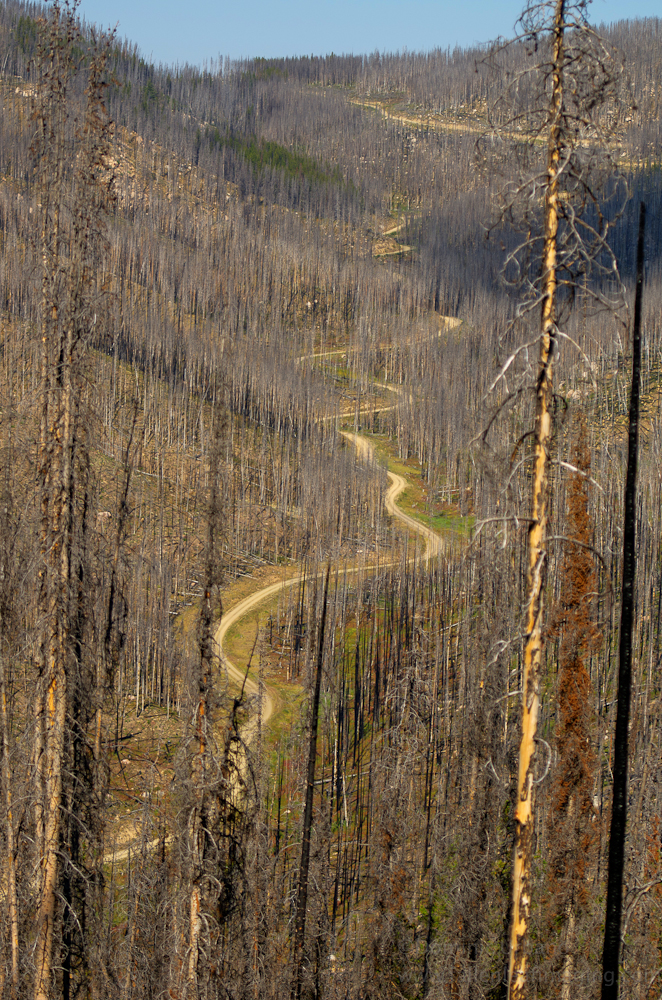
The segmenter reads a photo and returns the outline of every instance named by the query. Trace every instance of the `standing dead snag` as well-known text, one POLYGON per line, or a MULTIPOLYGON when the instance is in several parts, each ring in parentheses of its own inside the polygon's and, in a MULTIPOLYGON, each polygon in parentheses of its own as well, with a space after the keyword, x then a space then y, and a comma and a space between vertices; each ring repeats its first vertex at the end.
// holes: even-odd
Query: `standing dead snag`
MULTIPOLYGON (((196 750, 191 761, 191 783, 194 793, 188 820, 188 846, 191 858, 191 880, 189 902, 189 931, 187 996, 198 997, 200 973, 201 938, 204 915, 205 892, 210 856, 213 852, 214 839, 212 833, 218 804, 210 790, 214 760, 210 753, 211 720, 213 687, 212 670, 214 658, 214 596, 221 581, 222 571, 220 490, 219 486, 220 428, 218 415, 214 414, 214 430, 210 468, 210 497, 204 589, 199 618, 199 661, 197 667, 197 689, 193 696, 198 698, 195 713, 195 740, 196 750)), ((224 794, 229 795, 229 782, 224 794)))
POLYGON ((223 575, 222 448, 224 421, 214 410, 209 474, 210 484, 203 590, 198 627, 198 648, 190 677, 191 725, 184 749, 182 784, 184 799, 181 814, 183 821, 176 849, 184 862, 184 882, 187 899, 185 926, 182 936, 186 956, 181 968, 181 996, 189 999, 214 995, 232 960, 226 948, 230 914, 236 909, 242 892, 239 881, 244 870, 247 832, 254 819, 256 803, 255 776, 241 717, 245 707, 245 687, 236 695, 218 692, 218 655, 214 639, 214 611, 222 609, 219 590, 223 575))
MULTIPOLYGON (((5 642, 10 628, 10 604, 8 597, 16 582, 9 570, 11 564, 10 517, 11 503, 8 495, 1 497, 0 520, 0 725, 1 729, 0 750, 2 757, 1 775, 5 813, 4 833, 6 845, 6 895, 8 907, 8 933, 11 955, 11 967, 9 989, 10 1000, 18 1000, 20 985, 19 907, 17 888, 16 841, 14 823, 12 766, 10 756, 10 725, 8 709, 5 642)), ((0 974, 0 987, 4 993, 5 984, 3 970, 0 974)))
MULTIPOLYGON (((41 274, 41 345, 40 384, 41 406, 38 457, 40 489, 40 526, 39 614, 42 625, 37 661, 38 679, 35 700, 36 846, 40 863, 33 991, 35 1000, 46 1000, 51 994, 54 969, 60 970, 64 1000, 71 990, 73 936, 65 928, 58 943, 60 924, 85 925, 76 913, 71 879, 83 904, 87 890, 80 863, 81 848, 78 824, 90 831, 89 816, 83 822, 79 810, 95 811, 92 803, 81 804, 84 782, 76 756, 87 731, 88 707, 94 700, 94 691, 80 689, 89 666, 83 664, 91 594, 86 557, 90 493, 86 422, 83 413, 85 353, 95 324, 94 275, 102 238, 101 221, 108 197, 107 160, 110 127, 102 102, 109 38, 89 51, 88 86, 84 96, 77 90, 77 46, 87 47, 77 25, 76 4, 54 2, 42 28, 37 58, 35 107, 36 135, 34 146, 41 274)), ((85 968, 88 950, 81 948, 85 968)))
POLYGON ((330 572, 330 563, 326 570, 321 616, 318 635, 315 680, 311 708, 311 715, 307 769, 306 791, 302 833, 301 857, 297 893, 293 958, 293 974, 291 992, 291 1000, 300 1000, 303 982, 304 954, 312 826, 319 710, 324 653, 325 630, 328 605, 328 595, 330 572))
POLYGON ((534 433, 534 464, 531 521, 528 534, 528 592, 522 686, 522 716, 515 817, 515 841, 508 974, 508 986, 511 997, 523 996, 526 979, 526 943, 531 912, 531 887, 533 852, 533 761, 538 723, 543 645, 543 590, 547 560, 546 541, 548 509, 548 474, 552 432, 552 372, 556 327, 557 248, 559 184, 559 170, 561 155, 560 115, 563 102, 563 57, 565 1, 557 0, 553 27, 553 76, 544 213, 545 238, 543 252, 543 290, 539 369, 536 390, 536 407, 534 433))
MULTIPOLYGON (((571 308, 579 278, 597 274, 602 283, 584 283, 581 290, 604 306, 617 307, 622 299, 622 288, 606 235, 619 210, 613 209, 610 220, 600 208, 601 195, 622 193, 613 178, 619 175, 609 151, 611 134, 618 121, 620 61, 586 21, 587 0, 557 0, 527 4, 520 20, 521 33, 516 40, 533 60, 524 70, 512 76, 490 111, 492 130, 478 148, 483 161, 517 168, 516 179, 509 179, 502 192, 497 221, 523 235, 507 256, 503 277, 521 293, 517 322, 538 313, 539 335, 509 357, 494 384, 504 385, 506 406, 529 386, 535 391, 534 429, 520 440, 531 440, 531 503, 527 547, 527 595, 525 605, 522 714, 515 816, 515 839, 508 958, 508 997, 524 997, 527 979, 527 946, 531 917, 534 843, 534 770, 545 640, 544 603, 548 556, 547 528, 550 503, 549 470, 554 431, 553 367, 560 339, 575 344, 558 326, 571 308), (529 361, 529 348, 537 342, 535 369, 529 361), (513 392, 506 384, 505 375, 516 384, 513 392)), ((496 63, 504 47, 497 44, 489 59, 496 63)))
POLYGON ((617 715, 614 739, 614 777, 608 865, 608 877, 603 958, 602 1000, 618 1000, 625 843, 626 830, 630 708, 632 675, 632 646, 636 560, 635 542, 636 536, 636 494, 641 382, 641 318, 644 272, 644 236, 646 211, 644 202, 640 204, 635 303, 632 345, 632 378, 629 408, 628 439, 628 456, 624 512, 621 625, 620 629, 617 715))

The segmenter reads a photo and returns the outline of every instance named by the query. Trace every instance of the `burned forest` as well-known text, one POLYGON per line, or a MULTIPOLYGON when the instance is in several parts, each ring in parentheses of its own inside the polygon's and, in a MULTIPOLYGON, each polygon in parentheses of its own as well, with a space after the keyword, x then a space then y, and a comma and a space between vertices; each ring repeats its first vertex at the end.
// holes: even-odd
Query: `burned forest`
POLYGON ((81 22, 76 0, 37 4, 8 0, 0 6, 0 993, 9 1000, 263 1000, 478 1000, 658 998, 662 987, 662 19, 593 26, 585 0, 527 3, 511 40, 471 49, 154 65, 129 41, 81 22))

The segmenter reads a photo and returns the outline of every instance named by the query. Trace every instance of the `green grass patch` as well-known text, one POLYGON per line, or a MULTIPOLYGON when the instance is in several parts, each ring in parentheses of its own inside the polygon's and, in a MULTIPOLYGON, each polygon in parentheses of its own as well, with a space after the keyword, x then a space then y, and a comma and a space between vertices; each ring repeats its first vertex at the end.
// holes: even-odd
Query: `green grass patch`
POLYGON ((267 724, 269 742, 273 748, 289 736, 296 725, 300 723, 301 717, 301 708, 305 695, 303 687, 295 683, 280 682, 276 683, 269 681, 269 690, 277 696, 277 707, 272 717, 267 724))
POLYGON ((389 471, 404 477, 410 485, 397 499, 398 508, 419 522, 441 534, 453 534, 461 538, 468 538, 476 520, 473 515, 461 515, 458 503, 443 498, 443 489, 428 482, 420 464, 414 457, 404 460, 397 455, 395 441, 384 435, 372 435, 363 430, 364 436, 368 438, 375 449, 376 454, 386 465, 389 471))
POLYGON ((212 148, 230 148, 243 157, 257 175, 268 169, 281 172, 287 177, 322 186, 333 185, 349 189, 357 193, 355 186, 350 182, 345 182, 340 168, 336 165, 321 164, 301 149, 287 147, 273 141, 237 135, 227 132, 223 133, 217 128, 206 128, 205 136, 212 148))

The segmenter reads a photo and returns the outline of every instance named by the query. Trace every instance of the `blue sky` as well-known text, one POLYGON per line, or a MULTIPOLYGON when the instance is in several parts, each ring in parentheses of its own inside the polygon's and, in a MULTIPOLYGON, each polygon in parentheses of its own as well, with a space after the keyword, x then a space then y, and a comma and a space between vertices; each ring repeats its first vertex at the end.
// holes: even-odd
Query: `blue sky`
MULTIPOLYGON (((238 57, 341 53, 363 54, 375 51, 420 50, 490 41, 498 35, 509 35, 523 5, 523 0, 382 0, 238 0, 112 0, 81 0, 80 12, 87 20, 107 27, 119 21, 118 34, 137 44, 145 58, 169 64, 189 62, 196 64, 222 56, 238 57)), ((657 16, 662 13, 660 0, 630 0, 625 15, 623 0, 594 0, 590 8, 591 23, 610 22, 625 17, 657 16)))

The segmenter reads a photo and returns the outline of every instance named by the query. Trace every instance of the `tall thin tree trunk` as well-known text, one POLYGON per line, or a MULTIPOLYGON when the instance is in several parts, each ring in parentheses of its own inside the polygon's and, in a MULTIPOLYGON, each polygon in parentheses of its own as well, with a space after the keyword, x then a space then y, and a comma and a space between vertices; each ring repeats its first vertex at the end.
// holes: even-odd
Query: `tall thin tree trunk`
POLYGON ((190 814, 188 835, 192 869, 189 903, 189 946, 187 980, 187 996, 196 998, 199 994, 201 944, 200 939, 203 924, 202 906, 203 900, 202 888, 209 851, 209 833, 207 828, 209 752, 210 698, 212 687, 212 669, 214 658, 214 593, 221 581, 221 498, 219 480, 221 437, 221 425, 219 415, 213 414, 214 427, 210 463, 210 497, 204 590, 200 612, 199 633, 198 701, 195 718, 195 736, 197 751, 193 759, 191 778, 195 791, 195 800, 190 814))
POLYGON ((19 933, 18 904, 16 880, 16 863, 12 799, 12 779, 9 755, 9 727, 7 707, 6 681, 4 660, 0 652, 0 706, 2 730, 2 749, 3 761, 2 774, 5 796, 6 821, 5 826, 6 847, 8 863, 7 872, 7 894, 9 910, 9 932, 11 948, 11 975, 10 996, 12 1000, 18 997, 19 987, 19 933))
POLYGON ((531 888, 533 855, 534 811, 533 761, 538 723, 543 652, 543 612, 547 554, 548 486, 549 453, 552 437, 552 370, 556 328, 557 248, 561 109, 563 98, 563 57, 565 0, 557 0, 553 28, 553 69, 545 205, 545 234, 543 254, 543 290, 539 366, 534 434, 534 461, 531 522, 528 534, 528 591, 522 689, 522 717, 515 817, 515 838, 508 968, 508 995, 511 1000, 523 998, 526 987, 527 958, 526 949, 531 912, 531 888))
POLYGON ((42 329, 41 384, 42 400, 39 453, 39 470, 41 481, 41 555, 39 608, 44 627, 39 666, 39 689, 36 700, 37 842, 41 866, 40 890, 36 929, 34 1000, 47 1000, 50 990, 54 923, 55 919, 62 778, 62 758, 66 709, 66 674, 61 656, 62 630, 60 601, 66 596, 57 593, 57 552, 62 543, 58 507, 61 502, 62 440, 62 421, 57 383, 62 375, 62 345, 58 343, 57 267, 60 253, 60 209, 63 162, 62 143, 64 124, 63 101, 65 97, 63 58, 59 45, 60 15, 56 9, 42 56, 43 87, 41 118, 40 152, 45 173, 42 195, 42 226, 40 234, 42 263, 42 329))
POLYGON ((574 905, 570 902, 567 907, 564 917, 565 925, 565 936, 564 947, 566 949, 562 967, 561 1000, 573 1000, 575 984, 574 980, 575 954, 575 932, 576 918, 574 905))
MULTIPOLYGON (((55 920, 62 807, 62 779, 67 703, 67 663, 69 640, 67 621, 67 606, 69 602, 72 517, 72 504, 74 492, 73 451, 73 390, 71 381, 73 334, 70 326, 66 333, 60 376, 61 382, 54 391, 54 422, 48 430, 48 448, 51 464, 57 475, 47 496, 50 524, 46 537, 51 540, 49 548, 42 547, 42 555, 46 568, 46 627, 49 633, 46 669, 45 744, 46 796, 44 812, 44 839, 43 876, 37 926, 35 1000, 47 1000, 50 990, 54 924, 55 920)), ((51 345, 47 344, 43 348, 46 352, 51 345)))
POLYGON ((303 823, 301 858, 297 896, 294 949, 294 970, 291 993, 292 1000, 298 1000, 301 995, 305 936, 313 807, 319 707, 324 648, 324 639, 328 600, 328 593, 330 570, 330 563, 326 573, 321 617, 319 630, 315 682, 311 711, 311 727, 309 741, 306 794, 303 823))
MULTIPOLYGON (((80 877, 80 810, 84 795, 93 793, 83 780, 70 781, 70 773, 76 770, 75 752, 67 738, 68 714, 75 732, 88 730, 87 699, 94 699, 95 691, 76 689, 82 672, 86 607, 85 545, 75 546, 85 534, 89 495, 82 484, 88 470, 78 392, 85 342, 95 321, 90 318, 93 274, 101 236, 99 225, 108 195, 102 176, 109 132, 102 103, 104 67, 108 56, 109 40, 91 53, 83 114, 77 117, 70 100, 71 80, 78 70, 74 46, 80 41, 75 2, 55 0, 40 38, 36 69, 36 136, 33 151, 37 161, 40 251, 42 266, 40 392, 42 397, 38 459, 40 486, 40 557, 38 609, 42 628, 38 660, 39 676, 35 701, 36 843, 41 869, 35 936, 34 1000, 45 1000, 52 995, 55 968, 61 969, 63 997, 72 986, 67 946, 63 960, 54 955, 56 925, 62 920, 60 858, 64 858, 67 879, 80 877)), ((70 891, 64 906, 65 920, 73 935, 85 934, 85 893, 75 900, 70 891)), ((83 949, 83 968, 87 968, 88 949, 83 949)), ((96 737, 96 753, 100 756, 100 735, 96 737)))
POLYGON ((51 979, 54 927, 56 915, 56 904, 62 792, 62 764, 66 715, 66 672, 57 655, 60 645, 56 635, 48 665, 49 681, 47 691, 45 716, 46 726, 45 754, 46 764, 46 797, 44 812, 44 850, 39 908, 37 916, 37 938, 35 950, 35 975, 34 992, 35 1000, 49 1000, 51 989, 51 979))
POLYGON ((636 562, 635 544, 636 522, 636 489, 640 400, 641 334, 641 319, 644 261, 645 203, 640 204, 637 256, 637 268, 633 334, 632 380, 629 411, 628 459, 626 482, 623 539, 622 596, 616 726, 614 740, 614 777, 609 850, 606 913, 603 955, 602 1000, 618 1000, 624 858, 627 812, 628 751, 631 688, 633 611, 636 562))

